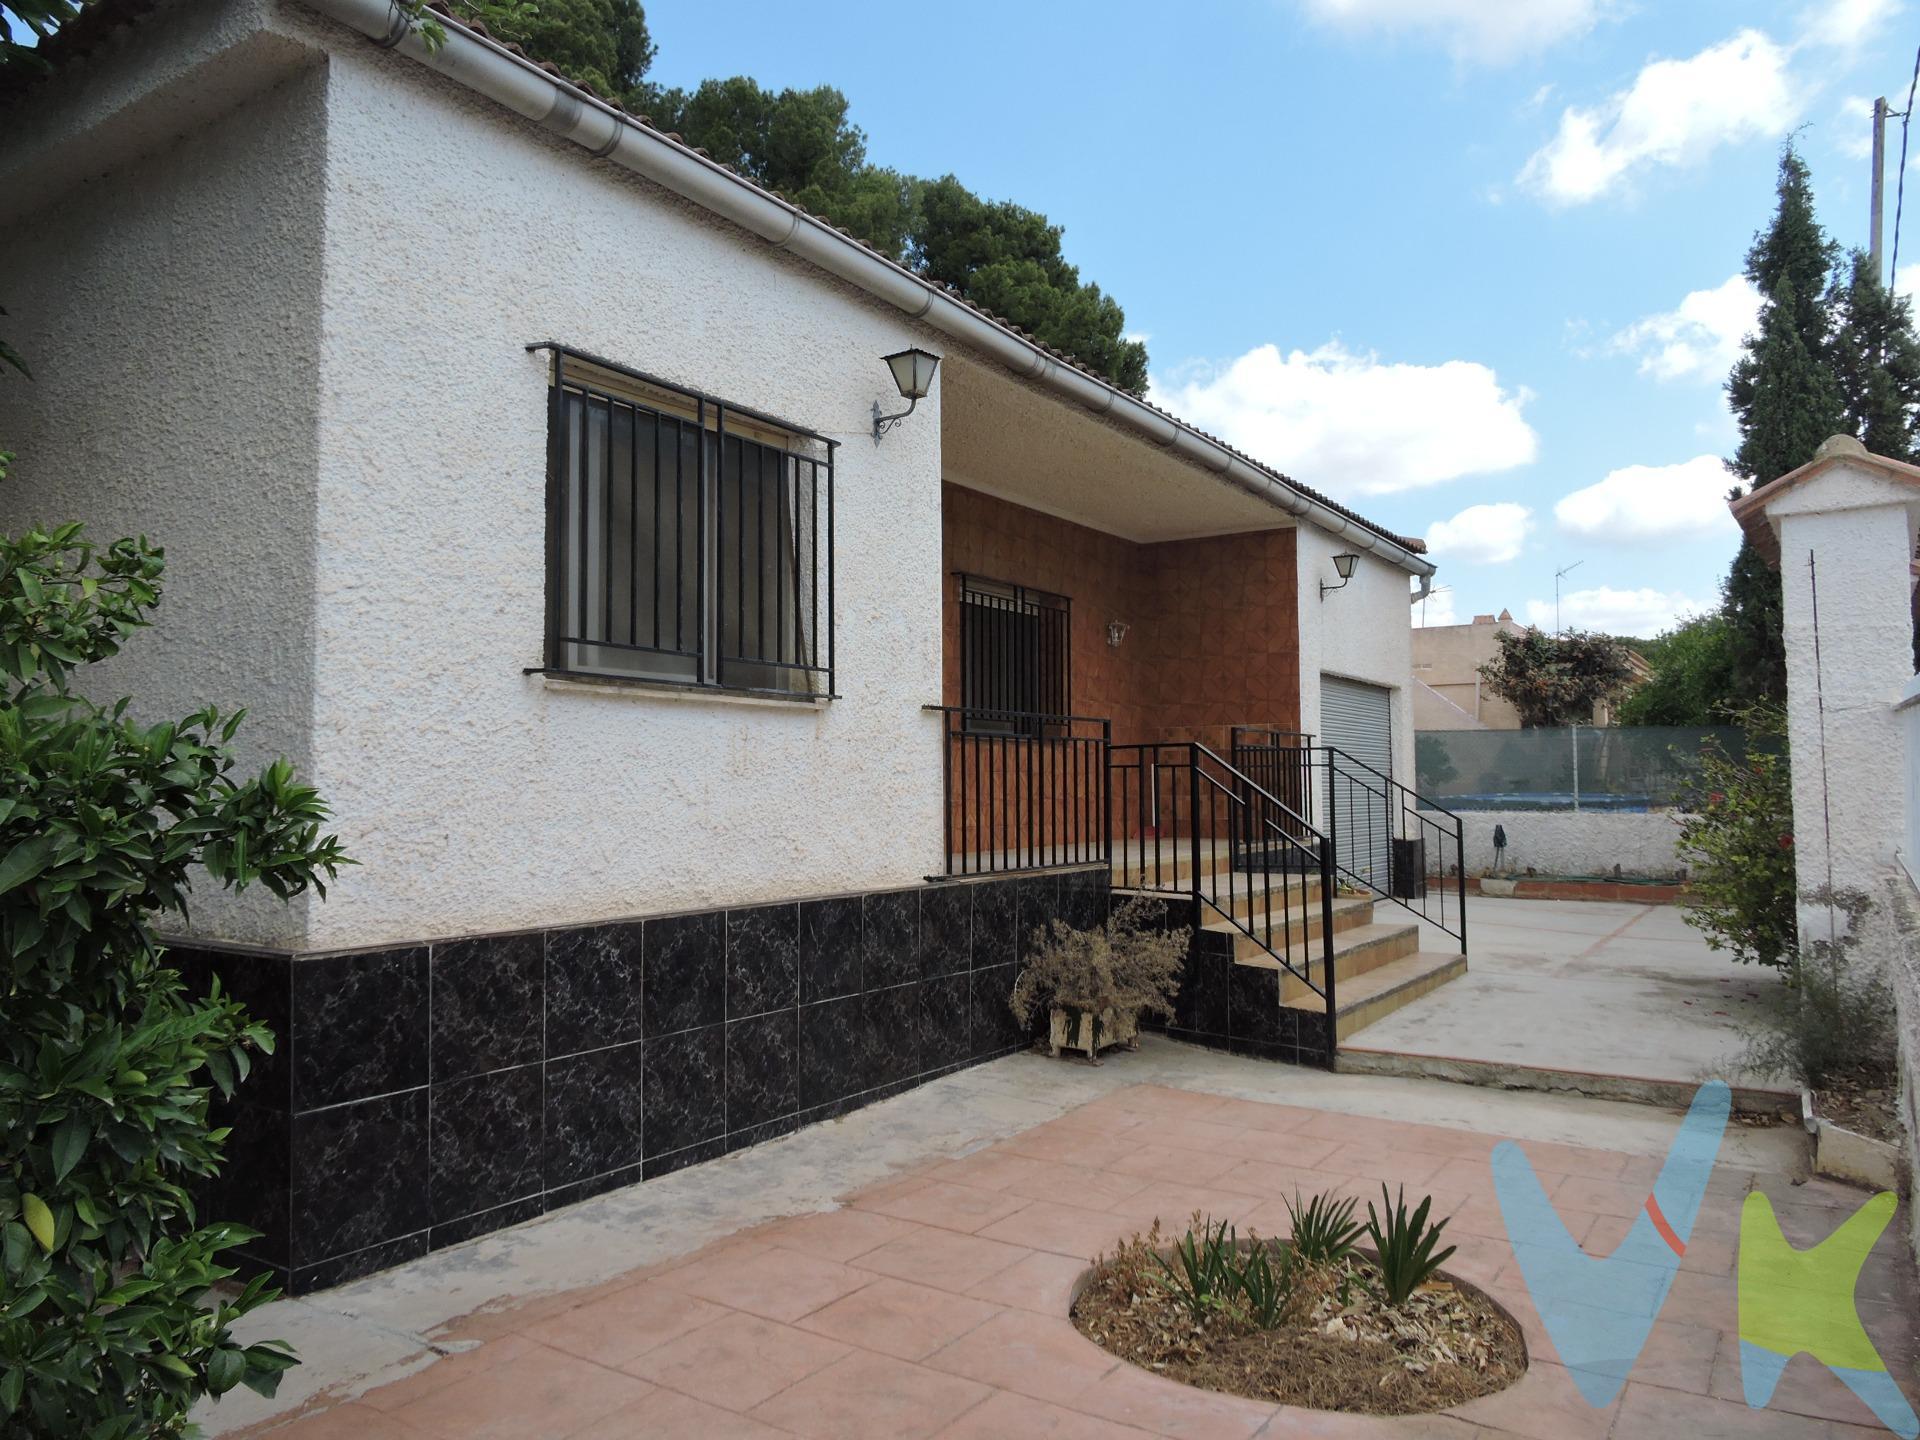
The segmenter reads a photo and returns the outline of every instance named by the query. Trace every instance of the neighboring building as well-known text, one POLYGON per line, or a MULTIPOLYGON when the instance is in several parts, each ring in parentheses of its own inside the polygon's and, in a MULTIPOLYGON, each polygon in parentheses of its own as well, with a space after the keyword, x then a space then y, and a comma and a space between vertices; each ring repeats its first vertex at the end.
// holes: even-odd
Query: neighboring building
MULTIPOLYGON (((1519 716, 1511 703, 1493 693, 1481 677, 1479 668, 1498 658, 1498 633, 1521 635, 1527 630, 1504 609, 1498 615, 1476 614, 1470 624, 1420 627, 1413 630, 1413 717, 1416 731, 1522 728, 1519 716)), ((1649 678, 1652 669, 1638 652, 1626 650, 1634 687, 1649 678)), ((1603 701, 1594 707, 1591 723, 1599 727, 1614 724, 1613 706, 1603 701)))
MULTIPOLYGON (((1420 541, 1395 535, 1092 375, 708 159, 455 23, 437 55, 392 32, 387 0, 101 1, 49 46, 55 73, 0 109, 0 259, 13 339, 37 378, 0 385, 0 436, 18 453, 0 524, 82 517, 97 536, 147 532, 168 551, 160 621, 97 677, 157 715, 246 701, 253 758, 285 754, 321 789, 356 860, 324 902, 196 895, 187 968, 219 972, 284 1038, 235 1111, 235 1166, 213 1204, 266 1232, 248 1254, 308 1290, 737 1148, 1024 1043, 1005 1006, 1024 936, 1053 916, 1091 924, 1107 912, 1109 841, 1141 851, 1178 835, 1201 739, 1227 755, 1235 724, 1321 733, 1390 775, 1412 779, 1410 580, 1433 574, 1420 541), (876 440, 873 411, 904 409, 883 359, 916 346, 941 364, 916 412, 876 440), (983 862, 1015 876, 929 884, 983 862)), ((1327 1019, 1289 1001, 1282 961, 1191 984, 1178 1026, 1198 1040, 1283 1059, 1316 1053, 1327 1019)), ((1411 925, 1367 942, 1432 981, 1458 972, 1418 955, 1411 925)), ((1342 848, 1343 870, 1384 890, 1386 862, 1342 848)))

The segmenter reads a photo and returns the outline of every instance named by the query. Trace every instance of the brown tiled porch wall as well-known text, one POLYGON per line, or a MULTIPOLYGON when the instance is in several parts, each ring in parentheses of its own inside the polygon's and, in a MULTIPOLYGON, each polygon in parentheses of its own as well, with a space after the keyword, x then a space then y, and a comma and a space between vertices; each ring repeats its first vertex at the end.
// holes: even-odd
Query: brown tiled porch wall
POLYGON ((1291 528, 1193 540, 1140 544, 950 483, 943 487, 943 703, 960 704, 959 572, 1063 594, 1071 599, 1071 704, 1077 714, 1111 717, 1115 743, 1197 739, 1224 751, 1232 724, 1296 728, 1300 711, 1295 532, 1291 528), (1120 647, 1108 646, 1105 630, 1112 619, 1130 626, 1120 647))

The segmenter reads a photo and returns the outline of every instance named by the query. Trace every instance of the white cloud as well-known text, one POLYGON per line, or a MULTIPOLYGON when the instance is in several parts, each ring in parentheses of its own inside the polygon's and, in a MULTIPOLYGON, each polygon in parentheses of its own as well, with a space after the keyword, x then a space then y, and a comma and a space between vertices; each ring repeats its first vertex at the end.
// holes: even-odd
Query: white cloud
POLYGON ((1842 100, 1836 121, 1839 138, 1836 142, 1837 148, 1845 157, 1857 160, 1869 160, 1871 156, 1871 130, 1872 100, 1862 96, 1849 96, 1842 100))
POLYGON ((1727 493, 1736 480, 1718 456, 1702 455, 1683 462, 1661 466, 1633 465, 1613 470, 1599 482, 1564 496, 1555 506, 1555 516, 1561 531, 1587 540, 1611 544, 1644 544, 1698 539, 1733 533, 1736 527, 1727 506, 1727 493))
POLYGON ((1562 113, 1556 137, 1532 155, 1518 177, 1519 183, 1553 204, 1573 205, 1598 200, 1646 167, 1695 165, 1722 145, 1784 133, 1799 116, 1801 88, 1786 73, 1791 52, 1759 31, 1748 29, 1687 59, 1661 59, 1645 65, 1629 88, 1592 107, 1568 106, 1562 113))
POLYGON ((1876 33, 1884 22, 1901 10, 1898 0, 1823 0, 1803 13, 1803 35, 1808 42, 1843 49, 1855 49, 1876 33))
POLYGON ((1893 276, 1892 287, 1897 293, 1904 295, 1917 306, 1920 306, 1920 262, 1900 266, 1893 276))
POLYGON ((1352 352, 1336 339, 1308 352, 1262 345, 1221 366, 1192 365, 1150 382, 1149 399, 1308 484, 1344 497, 1387 494, 1522 465, 1535 459, 1539 440, 1522 413, 1532 394, 1524 388, 1504 389, 1491 367, 1459 359, 1432 366, 1383 362, 1374 354, 1352 352))
POLYGON ((1450 587, 1442 586, 1436 588, 1423 600, 1413 607, 1413 621, 1416 628, 1448 626, 1460 623, 1456 616, 1453 593, 1450 587))
POLYGON ((1607 346, 1615 352, 1638 355, 1640 372, 1663 381, 1693 379, 1722 383, 1741 352, 1743 339, 1756 328, 1761 296, 1744 274, 1736 274, 1717 287, 1689 292, 1674 310, 1650 315, 1614 335, 1607 346))
POLYGON ((1440 44, 1457 60, 1494 64, 1505 63, 1584 34, 1615 8, 1611 0, 1304 0, 1305 9, 1314 19, 1357 33, 1413 34, 1440 44))
POLYGON ((1451 518, 1434 522, 1425 535, 1429 551, 1436 555, 1471 564, 1491 564, 1509 562, 1521 553, 1526 535, 1531 527, 1531 510, 1517 503, 1501 502, 1467 507, 1451 518))
MULTIPOLYGON (((1562 594, 1559 606, 1559 623, 1563 629, 1590 630, 1637 637, 1652 637, 1686 616, 1700 613, 1708 607, 1680 592, 1665 592, 1651 588, 1619 590, 1604 585, 1562 594)), ((1529 600, 1525 606, 1527 623, 1551 631, 1555 623, 1554 601, 1529 600)))

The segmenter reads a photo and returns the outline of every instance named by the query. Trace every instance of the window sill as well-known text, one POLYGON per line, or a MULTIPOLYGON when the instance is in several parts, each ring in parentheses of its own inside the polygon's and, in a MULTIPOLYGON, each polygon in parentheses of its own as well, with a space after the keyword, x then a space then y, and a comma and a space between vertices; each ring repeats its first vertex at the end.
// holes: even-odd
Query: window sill
POLYGON ((539 676, 545 689, 560 692, 593 693, 643 699, 795 710, 823 711, 834 697, 826 695, 783 695, 724 687, 536 669, 525 672, 530 676, 539 676))

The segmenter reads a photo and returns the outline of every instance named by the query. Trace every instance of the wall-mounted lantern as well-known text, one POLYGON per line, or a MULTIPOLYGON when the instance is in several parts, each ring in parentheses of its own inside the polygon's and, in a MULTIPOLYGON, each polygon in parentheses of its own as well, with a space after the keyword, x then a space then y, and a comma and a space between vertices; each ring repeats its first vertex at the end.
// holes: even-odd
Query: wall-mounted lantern
POLYGON ((1323 601, 1326 595, 1345 587, 1350 580, 1358 560, 1358 555, 1350 552, 1344 552, 1332 556, 1333 563, 1340 578, 1339 585, 1328 586, 1323 580, 1319 585, 1320 597, 1323 601))
POLYGON ((1107 623, 1107 642, 1110 647, 1118 648, 1124 640, 1129 628, 1126 622, 1118 620, 1112 620, 1107 623))
POLYGON ((918 401, 929 393, 940 357, 916 348, 910 348, 884 357, 892 373, 900 395, 909 401, 907 409, 893 414, 882 414, 878 400, 873 403, 873 434, 876 443, 891 428, 912 413, 918 401))

